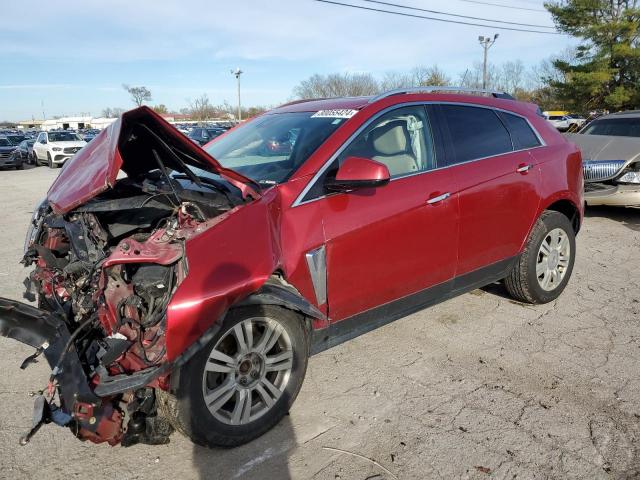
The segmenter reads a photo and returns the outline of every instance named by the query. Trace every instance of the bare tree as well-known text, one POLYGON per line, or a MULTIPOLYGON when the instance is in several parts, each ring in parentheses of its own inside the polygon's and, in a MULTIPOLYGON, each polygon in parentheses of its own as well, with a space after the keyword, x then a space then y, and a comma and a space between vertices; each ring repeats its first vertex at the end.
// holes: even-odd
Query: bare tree
MULTIPOLYGON (((483 83, 483 64, 480 62, 475 62, 471 68, 467 69, 464 73, 460 75, 459 85, 466 88, 482 89, 483 83)), ((489 63, 487 66, 487 89, 496 89, 499 82, 500 74, 499 69, 493 64, 489 63)))
POLYGON ((108 107, 102 110, 102 116, 108 118, 114 118, 118 117, 123 113, 125 112, 125 109, 118 107, 108 107))
POLYGON ((498 87, 507 92, 516 95, 521 91, 525 89, 525 66, 521 60, 514 61, 508 61, 502 64, 500 74, 499 84, 498 87))
POLYGON ((144 102, 148 102, 152 100, 152 96, 150 90, 143 86, 135 87, 130 86, 126 84, 123 84, 123 89, 129 93, 133 102, 138 106, 142 106, 144 102))
POLYGON ((418 86, 446 86, 451 84, 450 78, 436 65, 428 67, 424 66, 415 67, 412 71, 413 85, 418 86))
POLYGON ((211 104, 207 94, 203 93, 202 95, 196 98, 190 102, 189 111, 190 115, 193 120, 206 120, 215 117, 215 108, 211 104))
POLYGON ((378 82, 372 75, 364 73, 363 74, 333 73, 335 74, 323 75, 316 74, 306 80, 301 81, 294 89, 294 95, 299 98, 305 99, 312 98, 325 98, 349 96, 363 96, 376 94, 379 90, 378 82))
POLYGON ((385 73, 380 83, 380 90, 383 91, 393 90, 393 89, 410 87, 415 85, 413 77, 409 74, 399 72, 395 71, 391 71, 385 73))
POLYGON ((152 108, 156 113, 165 115, 169 113, 169 111, 165 104, 160 104, 152 107, 152 108))

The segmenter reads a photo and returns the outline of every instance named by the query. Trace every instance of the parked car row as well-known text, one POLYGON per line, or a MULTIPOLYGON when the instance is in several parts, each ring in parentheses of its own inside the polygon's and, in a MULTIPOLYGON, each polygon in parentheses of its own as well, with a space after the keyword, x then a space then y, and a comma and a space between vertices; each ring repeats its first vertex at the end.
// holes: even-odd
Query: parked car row
MULTIPOLYGON (((31 130, 24 131, 4 129, 0 131, 0 168, 11 168, 22 169, 26 164, 39 165, 44 164, 52 168, 59 167, 82 147, 95 138, 101 130, 94 129, 72 130, 53 129, 47 132, 31 130)), ((235 126, 235 122, 216 122, 215 124, 205 123, 197 125, 187 124, 179 124, 173 125, 196 144, 203 146, 229 129, 235 126)))
POLYGON ((0 130, 0 168, 13 168, 20 169, 29 164, 36 165, 45 164, 52 168, 61 166, 65 161, 78 151, 98 134, 99 130, 90 129, 81 131, 67 130, 34 131, 0 130))

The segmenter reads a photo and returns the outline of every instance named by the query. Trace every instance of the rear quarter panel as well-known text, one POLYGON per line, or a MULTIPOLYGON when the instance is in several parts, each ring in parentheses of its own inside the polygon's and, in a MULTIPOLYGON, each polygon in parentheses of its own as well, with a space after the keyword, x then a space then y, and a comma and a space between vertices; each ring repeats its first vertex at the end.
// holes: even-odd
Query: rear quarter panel
POLYGON ((582 223, 584 212, 582 158, 581 153, 577 146, 561 138, 560 142, 532 152, 538 162, 541 174, 540 191, 541 202, 539 214, 556 202, 563 200, 568 200, 578 209, 580 216, 580 223, 582 223))

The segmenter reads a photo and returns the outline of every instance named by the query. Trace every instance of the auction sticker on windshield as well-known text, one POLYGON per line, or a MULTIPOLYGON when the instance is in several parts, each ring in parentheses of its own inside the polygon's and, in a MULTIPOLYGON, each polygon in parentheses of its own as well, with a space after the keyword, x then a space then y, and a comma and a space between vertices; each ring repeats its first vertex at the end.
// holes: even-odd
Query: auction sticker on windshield
POLYGON ((330 110, 321 110, 313 114, 310 118, 350 118, 354 116, 359 110, 347 109, 332 109, 330 110))

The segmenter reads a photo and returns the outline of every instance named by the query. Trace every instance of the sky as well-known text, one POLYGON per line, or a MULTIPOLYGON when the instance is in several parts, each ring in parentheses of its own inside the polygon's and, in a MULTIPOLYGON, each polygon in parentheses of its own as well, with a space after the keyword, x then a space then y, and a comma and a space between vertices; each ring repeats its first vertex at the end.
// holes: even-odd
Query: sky
MULTIPOLYGON (((455 79, 483 57, 477 36, 500 33, 500 37, 490 51, 490 62, 495 64, 520 59, 529 67, 573 44, 575 40, 563 35, 544 35, 438 22, 342 7, 310 0, 155 0, 66 0, 62 2, 23 0, 19 2, 5 2, 0 30, 0 119, 14 121, 63 115, 85 114, 99 116, 105 107, 134 107, 122 84, 147 86, 153 94, 152 104, 164 104, 173 111, 187 106, 191 100, 205 93, 213 104, 236 103, 236 83, 230 69, 242 68, 242 104, 274 106, 293 98, 292 90, 300 81, 316 73, 371 73, 379 77, 392 70, 407 71, 418 65, 437 65, 455 79)), ((490 3, 527 8, 535 11, 484 5, 464 0, 387 0, 392 3, 464 15, 531 24, 552 25, 552 19, 542 6, 542 0, 485 0, 490 3)), ((421 12, 412 12, 359 0, 338 0, 342 2, 443 18, 452 18, 421 12)))

